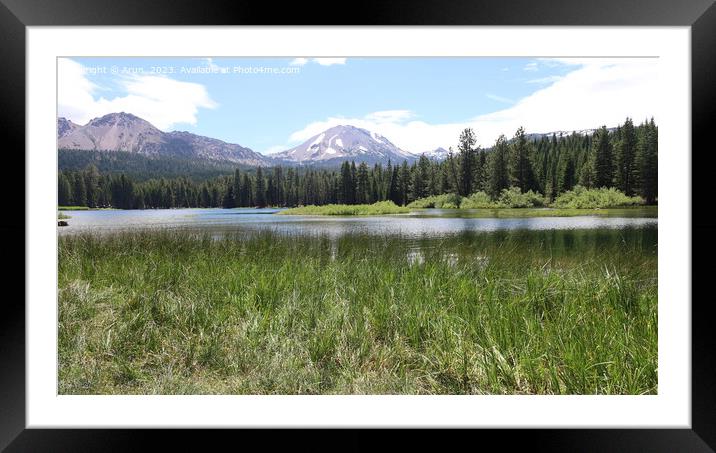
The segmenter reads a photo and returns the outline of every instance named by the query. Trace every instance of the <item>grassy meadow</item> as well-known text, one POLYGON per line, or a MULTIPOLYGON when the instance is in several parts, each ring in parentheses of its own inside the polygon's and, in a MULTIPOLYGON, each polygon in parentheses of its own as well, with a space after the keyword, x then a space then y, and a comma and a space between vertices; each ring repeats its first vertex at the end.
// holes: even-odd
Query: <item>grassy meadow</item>
POLYGON ((349 235, 339 238, 276 235, 270 232, 216 237, 186 231, 163 231, 98 235, 89 233, 59 236, 59 394, 653 394, 657 392, 657 266, 656 231, 624 230, 470 233, 435 240, 349 235))

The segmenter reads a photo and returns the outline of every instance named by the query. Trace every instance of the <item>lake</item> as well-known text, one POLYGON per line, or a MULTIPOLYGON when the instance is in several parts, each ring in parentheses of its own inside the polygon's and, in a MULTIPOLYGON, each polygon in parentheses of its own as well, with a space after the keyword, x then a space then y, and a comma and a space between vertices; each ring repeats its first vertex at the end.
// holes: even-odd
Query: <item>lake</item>
POLYGON ((91 231, 100 233, 144 229, 186 229, 211 232, 215 234, 230 233, 252 233, 269 230, 278 233, 318 236, 339 237, 349 234, 363 234, 383 236, 398 236, 410 238, 436 238, 470 232, 491 232, 505 230, 528 230, 539 231, 562 230, 594 230, 657 229, 658 219, 646 211, 635 209, 616 210, 605 216, 498 218, 476 218, 473 211, 429 209, 398 215, 357 217, 313 216, 295 216, 273 215, 281 209, 236 208, 231 209, 115 210, 66 211, 69 226, 57 228, 60 234, 68 234, 91 231))

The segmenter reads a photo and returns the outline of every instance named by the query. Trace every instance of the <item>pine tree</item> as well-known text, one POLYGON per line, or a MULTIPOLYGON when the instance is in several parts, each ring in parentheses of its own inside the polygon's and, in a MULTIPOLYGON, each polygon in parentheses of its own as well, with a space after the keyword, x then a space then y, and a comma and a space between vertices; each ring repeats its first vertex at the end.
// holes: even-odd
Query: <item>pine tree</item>
POLYGON ((438 193, 454 193, 455 191, 451 183, 452 179, 450 175, 450 165, 446 160, 439 168, 439 176, 440 180, 438 193))
POLYGON ((473 183, 475 167, 475 145, 477 140, 474 131, 470 128, 466 128, 461 133, 459 139, 458 147, 460 159, 459 186, 459 193, 463 196, 471 195, 473 183))
POLYGON ((454 155, 452 147, 449 147, 448 155, 446 160, 447 164, 450 182, 450 185, 455 193, 459 193, 460 189, 460 181, 458 171, 458 166, 457 157, 454 155))
POLYGON ((634 186, 636 146, 636 133, 631 119, 627 118, 621 129, 621 136, 618 142, 617 155, 617 187, 627 195, 632 196, 634 192, 634 186))
POLYGON ((440 168, 435 162, 430 162, 428 159, 429 171, 429 178, 427 188, 427 194, 431 196, 440 194, 440 188, 439 190, 441 173, 440 168))
POLYGON ((357 176, 357 203, 361 204, 368 203, 370 196, 370 190, 368 168, 366 163, 362 162, 358 167, 357 176))
POLYGON ((72 189, 67 177, 63 172, 59 172, 58 179, 58 206, 68 206, 72 204, 72 189))
POLYGON ((593 143, 594 148, 592 165, 594 173, 594 185, 596 188, 607 187, 611 187, 613 182, 613 171, 612 146, 609 139, 609 135, 606 126, 602 126, 596 133, 593 143))
POLYGON ((252 189, 253 185, 252 181, 250 177, 247 173, 243 173, 241 185, 239 195, 239 200, 240 206, 246 207, 250 206, 254 206, 253 190, 252 189))
POLYGON ((229 184, 225 193, 224 197, 222 201, 222 207, 226 209, 230 209, 235 207, 236 203, 234 191, 234 184, 229 184))
POLYGON ((639 195, 644 198, 647 204, 654 204, 658 196, 658 131, 652 117, 651 121, 643 126, 637 147, 637 156, 636 156, 639 180, 639 195))
POLYGON ((400 178, 400 167, 396 165, 393 169, 392 176, 390 180, 389 199, 398 205, 402 205, 402 200, 400 178))
POLYGON ((83 177, 85 184, 86 202, 87 206, 92 208, 97 207, 98 187, 98 183, 100 175, 95 165, 91 164, 85 169, 83 177))
POLYGON ((202 187, 201 191, 200 200, 200 207, 204 207, 205 208, 210 206, 210 197, 208 189, 205 183, 202 187))
POLYGON ((350 198, 352 203, 356 203, 357 195, 357 171, 355 161, 351 161, 350 168, 350 172, 351 176, 350 180, 351 184, 350 191, 350 198))
POLYGON ((594 162, 590 155, 586 161, 582 168, 579 178, 579 184, 586 188, 590 188, 594 187, 595 176, 594 167, 594 162))
POLYGON ((243 206, 241 203, 241 183, 242 177, 239 168, 236 168, 234 174, 233 179, 231 182, 233 185, 233 190, 234 196, 235 206, 243 206))
POLYGON ((525 135, 524 130, 521 126, 516 132, 511 146, 510 146, 508 163, 509 179, 510 186, 515 186, 520 188, 523 193, 532 189, 534 185, 533 181, 534 177, 532 169, 532 164, 529 157, 529 147, 525 135))
POLYGON ((486 152, 483 150, 479 150, 476 155, 475 162, 475 168, 473 183, 472 192, 480 191, 484 191, 486 183, 486 175, 488 171, 486 160, 486 152))
POLYGON ((346 160, 341 166, 340 184, 341 190, 341 202, 345 204, 354 204, 354 194, 352 176, 350 163, 346 160))
POLYGON ((425 155, 421 155, 419 159, 413 174, 412 193, 412 198, 415 199, 423 198, 428 196, 428 183, 430 180, 430 162, 425 155))
POLYGON ((574 159, 571 153, 566 150, 560 153, 560 158, 557 165, 557 192, 560 193, 571 190, 576 183, 576 171, 574 159))
POLYGON ((406 160, 404 160, 401 165, 400 170, 400 205, 406 205, 409 199, 410 187, 411 174, 406 160))
POLYGON ((383 191, 381 199, 388 200, 392 199, 391 195, 392 195, 393 174, 393 170, 390 158, 389 159, 384 173, 383 184, 383 191))
POLYGON ((502 190, 509 187, 509 181, 507 165, 507 159, 508 147, 505 136, 501 135, 497 140, 492 150, 489 161, 489 178, 488 193, 494 198, 498 197, 502 190))
POLYGON ((263 175, 262 168, 257 166, 256 174, 255 189, 254 191, 255 205, 260 208, 266 207, 266 194, 265 181, 263 175))
POLYGON ((284 185, 283 176, 283 172, 281 166, 277 166, 273 168, 273 185, 274 183, 273 192, 273 205, 280 206, 284 205, 284 192, 283 183, 284 185))
POLYGON ((80 206, 87 206, 86 191, 86 187, 84 179, 80 173, 75 173, 74 177, 73 186, 73 194, 72 198, 75 205, 80 206))

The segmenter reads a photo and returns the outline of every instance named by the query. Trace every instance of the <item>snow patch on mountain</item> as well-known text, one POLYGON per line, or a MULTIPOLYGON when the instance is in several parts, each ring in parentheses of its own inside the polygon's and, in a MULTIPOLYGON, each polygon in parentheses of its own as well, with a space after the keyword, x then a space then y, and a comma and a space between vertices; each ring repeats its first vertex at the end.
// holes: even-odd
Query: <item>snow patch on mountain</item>
POLYGON ((449 151, 442 147, 441 147, 436 148, 436 149, 422 153, 424 155, 430 159, 439 161, 447 158, 449 154, 449 151))

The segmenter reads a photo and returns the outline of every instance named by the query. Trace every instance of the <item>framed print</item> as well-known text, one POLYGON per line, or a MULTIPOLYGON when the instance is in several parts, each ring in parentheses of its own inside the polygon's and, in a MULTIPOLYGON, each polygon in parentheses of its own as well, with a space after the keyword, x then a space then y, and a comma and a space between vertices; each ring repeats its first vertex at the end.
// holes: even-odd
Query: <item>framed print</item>
MULTIPOLYGON (((7 270, 9 283, 24 280, 24 302, 9 296, 3 331, 2 444, 8 451, 125 448, 137 441, 135 428, 356 428, 332 433, 349 449, 369 448, 375 441, 367 428, 469 428, 453 441, 501 440, 504 428, 519 429, 516 440, 548 449, 710 451, 716 446, 713 346, 705 297, 695 297, 692 274, 712 269, 692 259, 711 252, 706 239, 691 251, 695 238, 710 233, 711 224, 701 219, 710 164, 692 165, 693 149, 706 149, 707 122, 713 115, 713 51, 716 11, 711 2, 571 4, 477 2, 461 6, 436 2, 364 4, 353 14, 336 19, 316 6, 276 8, 247 2, 120 4, 78 1, 53 3, 3 1, 3 125, 16 146, 8 146, 6 195, 14 201, 22 189, 25 213, 7 216, 6 234, 26 238, 7 242, 16 255, 7 270)), ((189 442, 186 432, 141 431, 143 436, 189 442)), ((215 438, 224 443, 233 433, 225 430, 215 438)), ((422 433, 411 439, 425 446, 422 433)))

